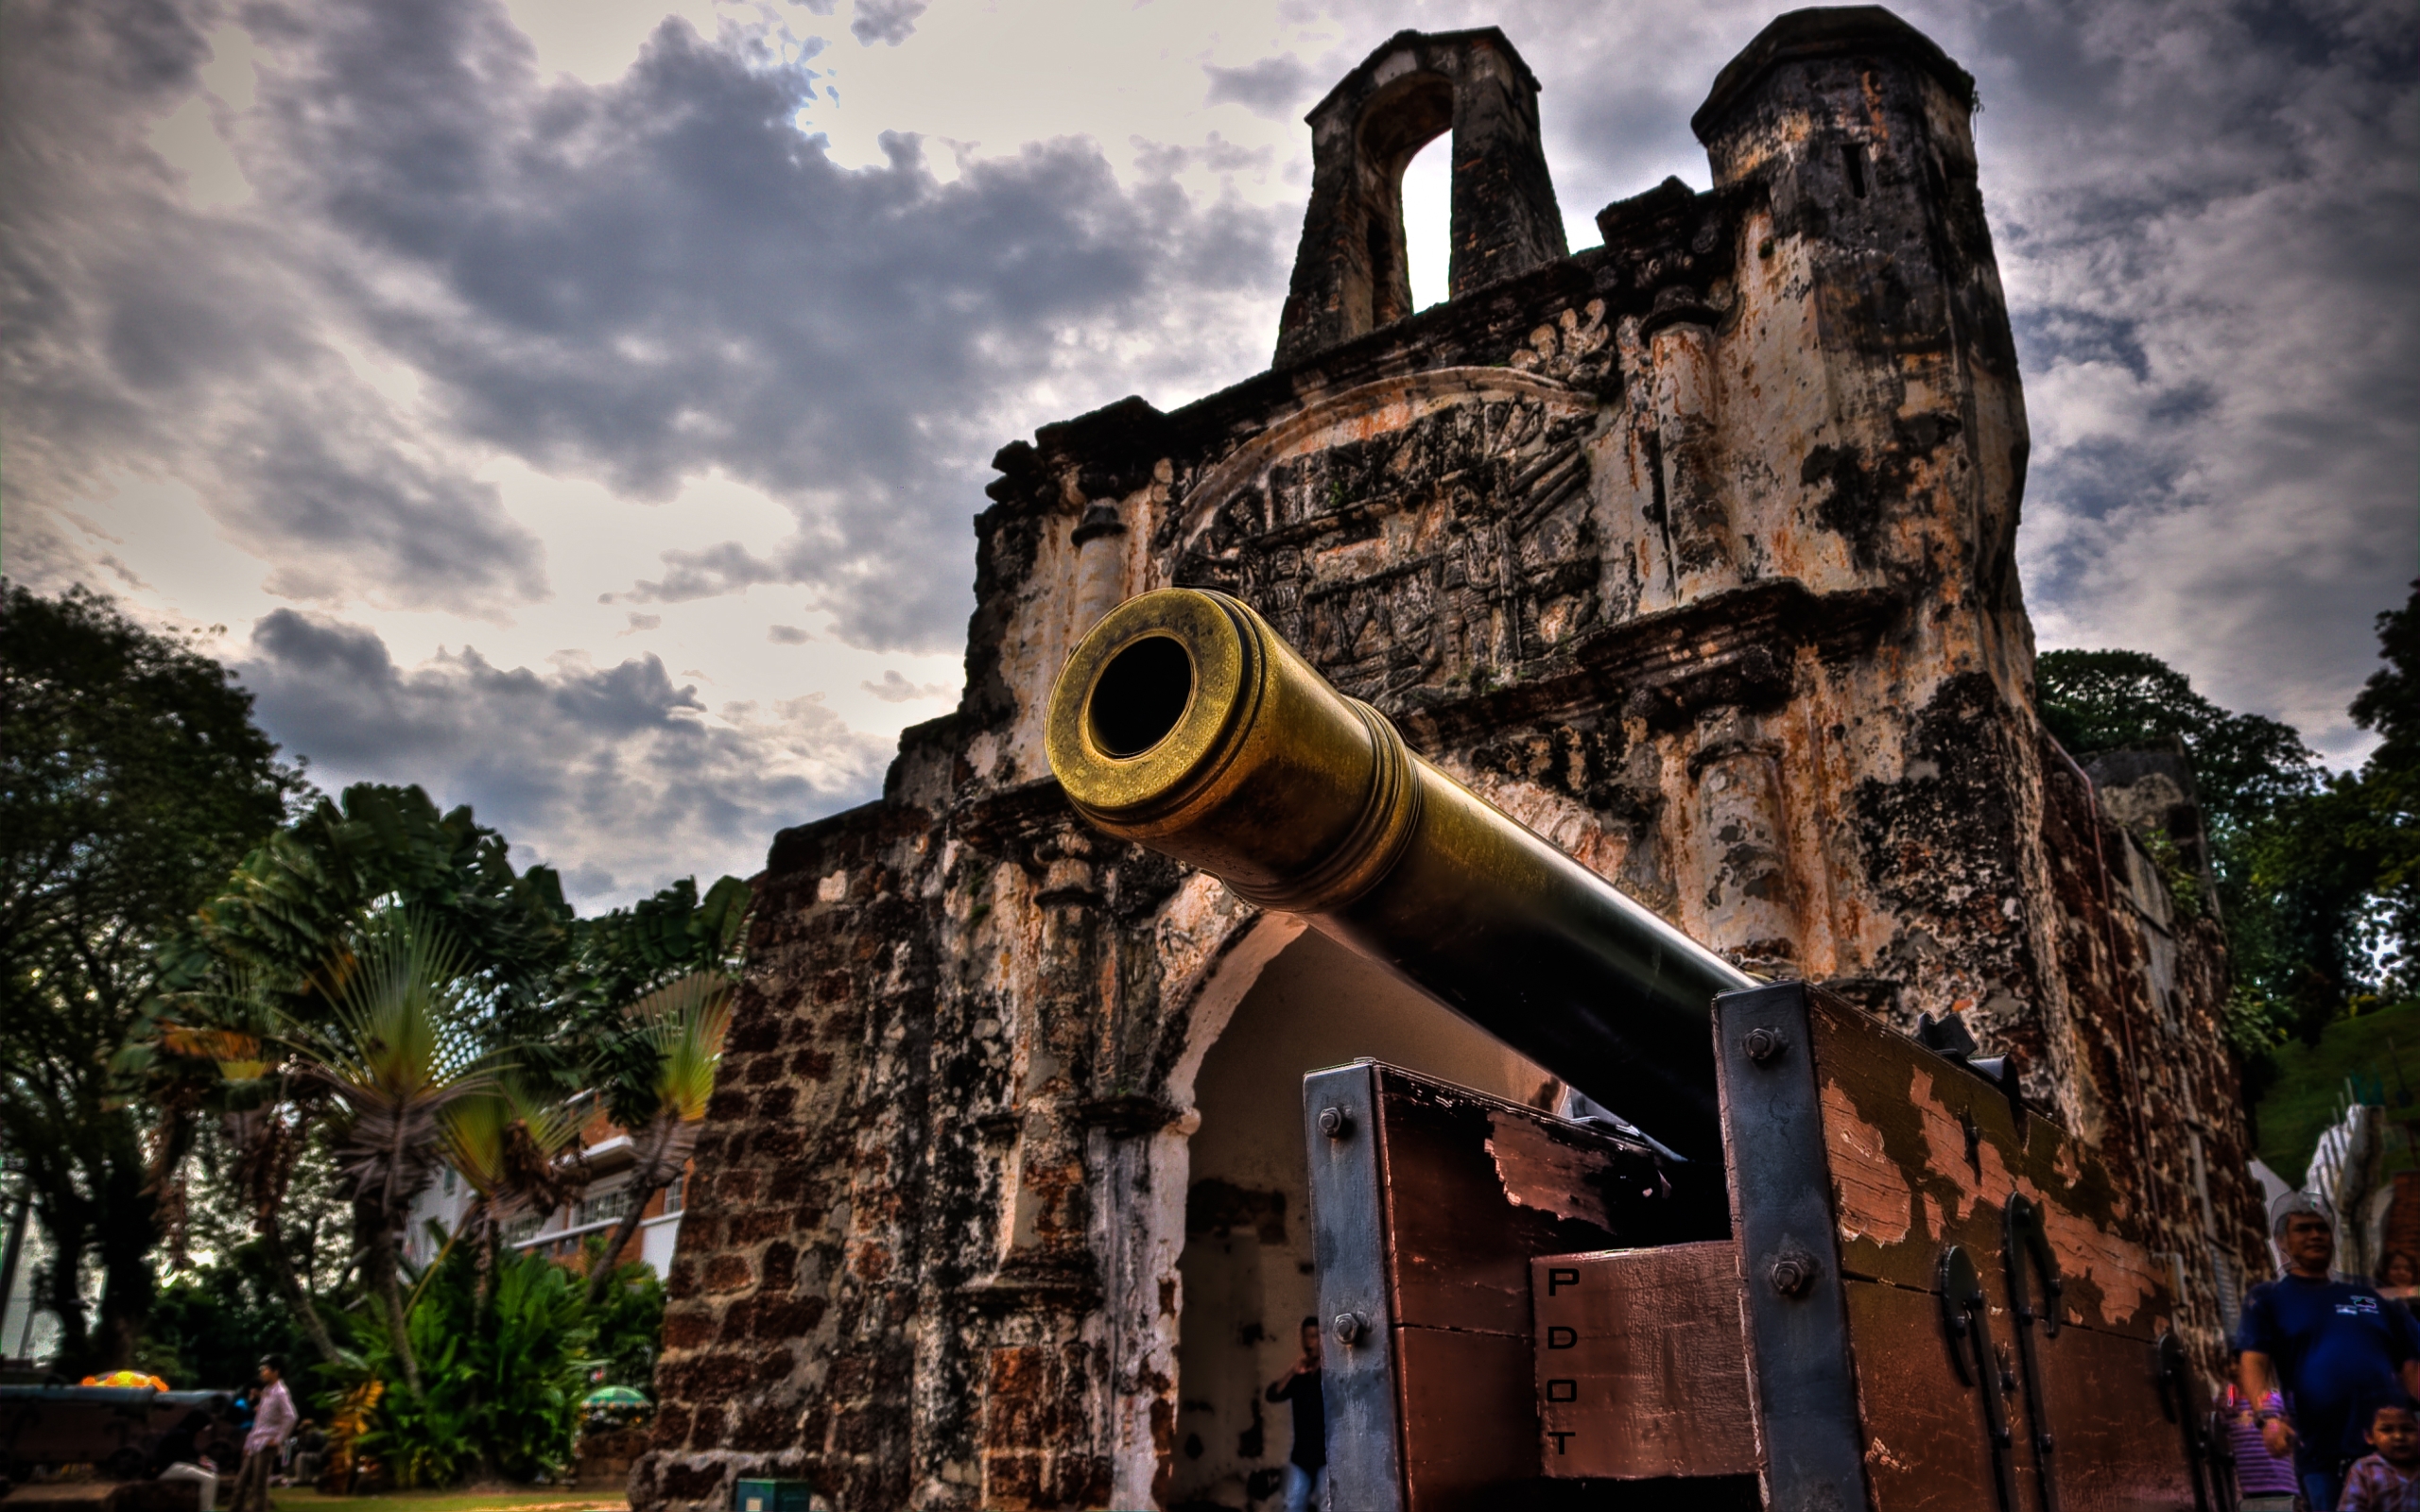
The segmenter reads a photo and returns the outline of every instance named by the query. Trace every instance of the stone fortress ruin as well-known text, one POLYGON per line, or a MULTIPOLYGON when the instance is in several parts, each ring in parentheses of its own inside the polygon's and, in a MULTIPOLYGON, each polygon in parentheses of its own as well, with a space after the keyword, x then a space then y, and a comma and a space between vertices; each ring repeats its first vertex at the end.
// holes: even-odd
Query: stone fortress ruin
POLYGON ((2026 1096, 2100 1151, 2171 1273, 2180 1332, 2209 1371, 2242 1280, 2267 1266, 2237 1083, 2218 1024, 2226 981, 2217 923, 2180 911, 2116 801, 2051 743, 2032 711, 2032 644, 2013 552, 2029 445, 2017 366, 1977 180, 1969 76, 1888 10, 1859 7, 1784 15, 1722 70, 1691 124, 1710 155, 1711 190, 1671 181, 1598 213, 1603 246, 1570 254, 1538 134, 1538 83, 1502 33, 1398 34, 1315 107, 1313 192, 1270 371, 1169 413, 1132 398, 1003 448, 977 528, 978 574, 960 710, 906 732, 880 801, 780 834, 759 879, 750 967, 671 1275, 653 1442, 631 1481, 639 1508, 721 1509, 737 1476, 804 1479, 838 1509, 1268 1506, 1287 1448, 1284 1411, 1260 1402, 1315 1303, 1300 1102, 1303 1073, 1368 1056, 1544 1108, 1563 1091, 1549 1074, 1329 939, 1076 818, 1045 763, 1041 720, 1057 670, 1084 629, 1123 598, 1169 584, 1219 588, 1252 604, 1336 686, 1386 713, 1424 756, 1749 971, 1818 982, 1896 1027, 1956 1012, 1989 1053, 2021 1057, 2026 1096), (1399 183, 1415 151, 1452 133, 1451 300, 1412 312, 1399 183))

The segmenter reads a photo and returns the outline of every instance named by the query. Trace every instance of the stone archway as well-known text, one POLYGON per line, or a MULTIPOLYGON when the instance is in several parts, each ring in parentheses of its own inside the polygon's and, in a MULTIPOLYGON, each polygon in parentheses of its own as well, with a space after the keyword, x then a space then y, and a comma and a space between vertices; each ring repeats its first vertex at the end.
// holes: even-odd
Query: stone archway
MULTIPOLYGON (((1533 1106, 1550 1104, 1562 1084, 1480 1030, 1321 934, 1303 931, 1264 962, 1219 1025, 1203 1024, 1205 1046, 1190 1084, 1194 1130, 1186 1145, 1172 1456, 1164 1504, 1172 1508, 1268 1506, 1291 1446, 1288 1408, 1263 1405, 1260 1389, 1294 1358, 1299 1322, 1316 1309, 1299 1086, 1305 1073, 1368 1055, 1533 1106)), ((1289 920, 1271 919, 1260 927, 1299 928, 1289 920)))

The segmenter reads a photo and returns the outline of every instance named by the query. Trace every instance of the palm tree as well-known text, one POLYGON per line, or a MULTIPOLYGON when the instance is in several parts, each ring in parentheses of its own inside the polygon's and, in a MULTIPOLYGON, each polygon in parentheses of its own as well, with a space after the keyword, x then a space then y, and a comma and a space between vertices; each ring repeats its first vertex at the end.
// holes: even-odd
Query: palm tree
MULTIPOLYGON (((563 1158, 579 1134, 580 1118, 569 1105, 544 1098, 517 1077, 501 1077, 490 1091, 460 1097, 447 1105, 438 1116, 438 1138, 442 1158, 470 1188, 475 1199, 448 1242, 448 1248, 466 1238, 473 1242, 483 1276, 490 1271, 494 1246, 512 1219, 526 1212, 549 1212, 568 1203, 584 1183, 584 1172, 576 1156, 563 1158)), ((426 1272, 433 1277, 445 1257, 441 1254, 426 1272)))
POLYGON ((436 1163, 441 1114, 458 1100, 492 1090, 505 1068, 481 1040, 490 989, 469 971, 467 954, 449 933, 415 910, 384 913, 367 921, 354 949, 337 951, 312 977, 328 1008, 324 1022, 290 1026, 287 1041, 296 1054, 300 1076, 323 1088, 335 1106, 332 1125, 339 1172, 352 1192, 365 1288, 382 1310, 392 1348, 414 1397, 423 1393, 418 1362, 412 1350, 398 1274, 398 1248, 412 1200, 429 1181, 436 1163))
POLYGON ((614 1261, 639 1228, 648 1200, 681 1174, 694 1147, 712 1091, 731 1013, 733 983, 721 971, 708 969, 689 972, 644 995, 624 1010, 629 1026, 610 1058, 615 1069, 607 1091, 614 1118, 631 1134, 635 1159, 629 1184, 630 1203, 589 1275, 587 1297, 592 1307, 604 1298, 614 1273, 614 1261))

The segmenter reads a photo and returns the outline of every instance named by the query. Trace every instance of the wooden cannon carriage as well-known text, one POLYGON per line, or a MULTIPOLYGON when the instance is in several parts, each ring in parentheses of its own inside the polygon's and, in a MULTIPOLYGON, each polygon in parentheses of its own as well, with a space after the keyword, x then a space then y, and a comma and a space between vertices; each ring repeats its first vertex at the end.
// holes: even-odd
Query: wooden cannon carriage
POLYGON ((1310 1074, 1304 1104, 1325 1352, 1333 1508, 1393 1512, 1547 1504, 2029 1512, 2221 1506, 2226 1494, 2204 1404, 2170 1327, 2173 1281, 2142 1244, 2131 1205, 2088 1147, 2022 1101, 2015 1066, 1981 1060, 1955 1018, 1905 1036, 1806 983, 1760 983, 1711 954, 1409 750, 1383 715, 1335 692, 1246 606, 1220 593, 1171 589, 1128 600, 1091 631, 1062 672, 1047 723, 1050 761, 1072 802, 1099 828, 1218 875, 1247 900, 1297 913, 1476 1022, 1618 1117, 1562 1118, 1369 1060, 1310 1074))

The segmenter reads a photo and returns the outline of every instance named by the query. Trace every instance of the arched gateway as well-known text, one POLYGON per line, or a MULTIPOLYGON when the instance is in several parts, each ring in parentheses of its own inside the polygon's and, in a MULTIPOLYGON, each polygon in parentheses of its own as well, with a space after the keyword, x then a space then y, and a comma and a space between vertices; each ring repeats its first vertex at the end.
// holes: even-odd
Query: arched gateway
POLYGON ((1598 215, 1606 244, 1567 257, 1537 140, 1536 81, 1499 32, 1392 38, 1315 111, 1315 187, 1275 370, 1169 414, 1132 399, 1006 447, 978 531, 977 597, 961 709, 905 733, 881 802, 780 835, 760 878, 750 968, 671 1279, 653 1446, 633 1475, 635 1505, 720 1511, 737 1476, 807 1479, 835 1509, 1264 1505, 1287 1446, 1282 1410, 1256 1405, 1308 1306, 1298 1091, 1303 1071, 1368 1054, 1536 1107, 1558 1091, 1544 1072, 1295 922, 1079 821, 1048 774, 1041 721, 1053 678, 1081 632, 1120 599, 1171 583, 1219 588, 1252 604, 1334 683, 1388 713, 1420 752, 1706 944, 1754 969, 1810 978, 1893 1023, 1948 1010, 2029 1067, 2026 1088, 2134 1186, 2182 1288, 2177 1330, 2196 1349, 2216 1340, 2225 1280, 2256 1256, 2240 1113, 2215 1020, 2222 980, 2214 924, 2179 918, 2033 719, 2031 641, 2012 554, 2027 442, 2014 354, 1975 176, 1971 79, 1887 10, 1866 8, 1785 16, 1723 70, 1694 123, 1714 168, 1707 193, 1671 182, 1598 215), (1393 178, 1421 140, 1455 132, 1455 298, 1409 316, 1393 178))

